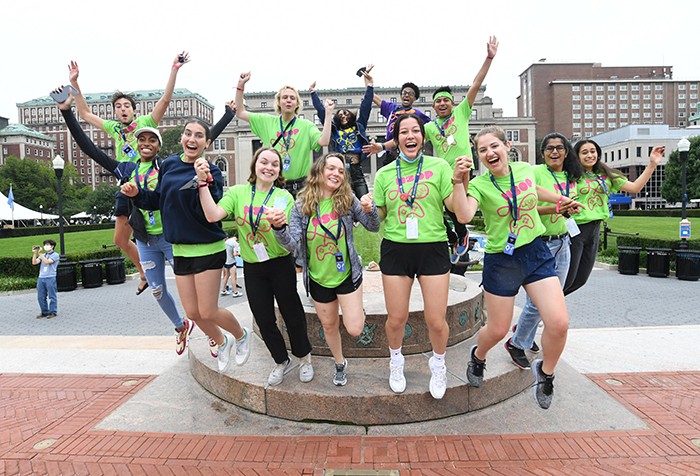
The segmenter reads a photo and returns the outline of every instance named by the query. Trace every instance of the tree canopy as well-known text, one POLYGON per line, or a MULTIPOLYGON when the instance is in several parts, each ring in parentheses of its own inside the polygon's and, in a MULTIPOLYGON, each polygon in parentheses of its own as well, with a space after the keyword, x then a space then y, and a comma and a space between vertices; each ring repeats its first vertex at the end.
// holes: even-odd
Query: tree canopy
MULTIPOLYGON (((680 203, 682 200, 682 193, 681 174, 682 168, 680 158, 680 152, 677 150, 670 155, 668 163, 664 166, 664 174, 662 186, 662 196, 668 203, 680 203)), ((688 199, 700 198, 700 135, 689 139, 691 144, 686 165, 686 191, 688 199)))

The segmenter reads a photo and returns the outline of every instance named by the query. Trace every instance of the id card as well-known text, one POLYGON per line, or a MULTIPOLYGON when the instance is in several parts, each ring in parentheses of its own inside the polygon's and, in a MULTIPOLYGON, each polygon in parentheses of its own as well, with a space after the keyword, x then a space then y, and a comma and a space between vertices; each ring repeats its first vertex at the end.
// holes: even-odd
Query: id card
POLYGON ((455 145, 456 142, 453 135, 448 135, 446 139, 447 144, 451 146, 455 145))
POLYGON ((339 252, 334 253, 334 254, 336 265, 336 270, 341 273, 343 273, 346 271, 344 259, 343 254, 339 252))
POLYGON ((406 222, 406 239, 418 239, 418 219, 414 216, 410 216, 412 217, 407 217, 406 222))
POLYGON ((513 255, 515 248, 515 244, 517 240, 517 235, 512 233, 509 233, 506 244, 504 248, 504 253, 511 256, 513 255))
POLYGON ((578 236, 576 235, 580 234, 580 230, 577 224, 573 218, 569 218, 571 219, 566 220, 565 224, 568 232, 570 236, 571 237, 578 236))
POLYGON ((149 224, 152 226, 156 224, 154 213, 154 212, 149 210, 148 212, 149 220, 149 224))
POLYGON ((287 198, 282 196, 275 197, 275 198, 273 207, 276 209, 285 210, 287 205, 287 198))
POLYGON ((288 156, 286 156, 283 160, 283 169, 284 171, 288 171, 290 169, 291 163, 291 158, 288 156))
POLYGON ((122 152, 126 155, 131 159, 134 159, 136 156, 136 152, 129 144, 125 144, 122 148, 122 152))
POLYGON ((257 243, 253 245, 253 251, 254 251, 259 262, 263 262, 269 260, 269 256, 263 243, 257 243))

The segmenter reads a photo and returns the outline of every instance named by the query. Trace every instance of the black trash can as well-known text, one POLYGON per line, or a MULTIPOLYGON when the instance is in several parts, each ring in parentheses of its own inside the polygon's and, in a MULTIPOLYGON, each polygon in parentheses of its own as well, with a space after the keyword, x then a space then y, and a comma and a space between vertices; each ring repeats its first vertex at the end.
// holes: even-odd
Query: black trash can
POLYGON ((86 288, 93 288, 102 286, 102 260, 87 260, 85 261, 80 261, 79 263, 81 270, 82 287, 86 288))
POLYGON ((75 290, 77 287, 77 281, 76 262, 65 262, 59 261, 57 268, 57 291, 62 292, 75 290))
POLYGON ((649 276, 656 277, 668 277, 670 272, 670 260, 671 250, 664 248, 647 248, 647 272, 649 276))
POLYGON ((106 279, 107 284, 120 284, 125 282, 126 278, 125 261, 125 257, 112 257, 104 259, 106 279))
POLYGON ((690 250, 684 249, 682 250, 675 250, 676 256, 676 277, 680 280, 697 281, 700 277, 700 250, 690 250))
POLYGON ((622 246, 618 246, 618 271, 620 274, 631 275, 636 275, 639 271, 640 253, 641 247, 622 246))

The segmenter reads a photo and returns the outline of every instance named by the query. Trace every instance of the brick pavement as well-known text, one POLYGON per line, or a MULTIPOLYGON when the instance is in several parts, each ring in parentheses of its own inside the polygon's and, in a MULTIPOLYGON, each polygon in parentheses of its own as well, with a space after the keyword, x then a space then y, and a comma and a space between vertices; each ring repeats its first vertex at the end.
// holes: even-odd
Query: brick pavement
POLYGON ((473 474, 530 475, 558 474, 675 475, 700 475, 700 372, 681 372, 600 374, 588 377, 646 422, 649 430, 543 434, 388 437, 352 436, 285 437, 201 435, 93 430, 95 425, 154 378, 150 376, 94 376, 0 374, 0 474, 148 474, 322 475, 324 469, 399 469, 402 475, 469 475, 473 474))

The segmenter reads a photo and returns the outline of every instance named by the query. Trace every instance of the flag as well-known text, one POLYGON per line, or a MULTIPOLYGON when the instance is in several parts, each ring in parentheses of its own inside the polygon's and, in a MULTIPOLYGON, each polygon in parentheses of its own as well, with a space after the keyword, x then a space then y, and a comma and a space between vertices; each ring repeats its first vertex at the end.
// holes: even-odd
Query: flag
POLYGON ((11 184, 7 200, 7 202, 12 211, 14 211, 14 197, 12 189, 12 184, 11 184))

